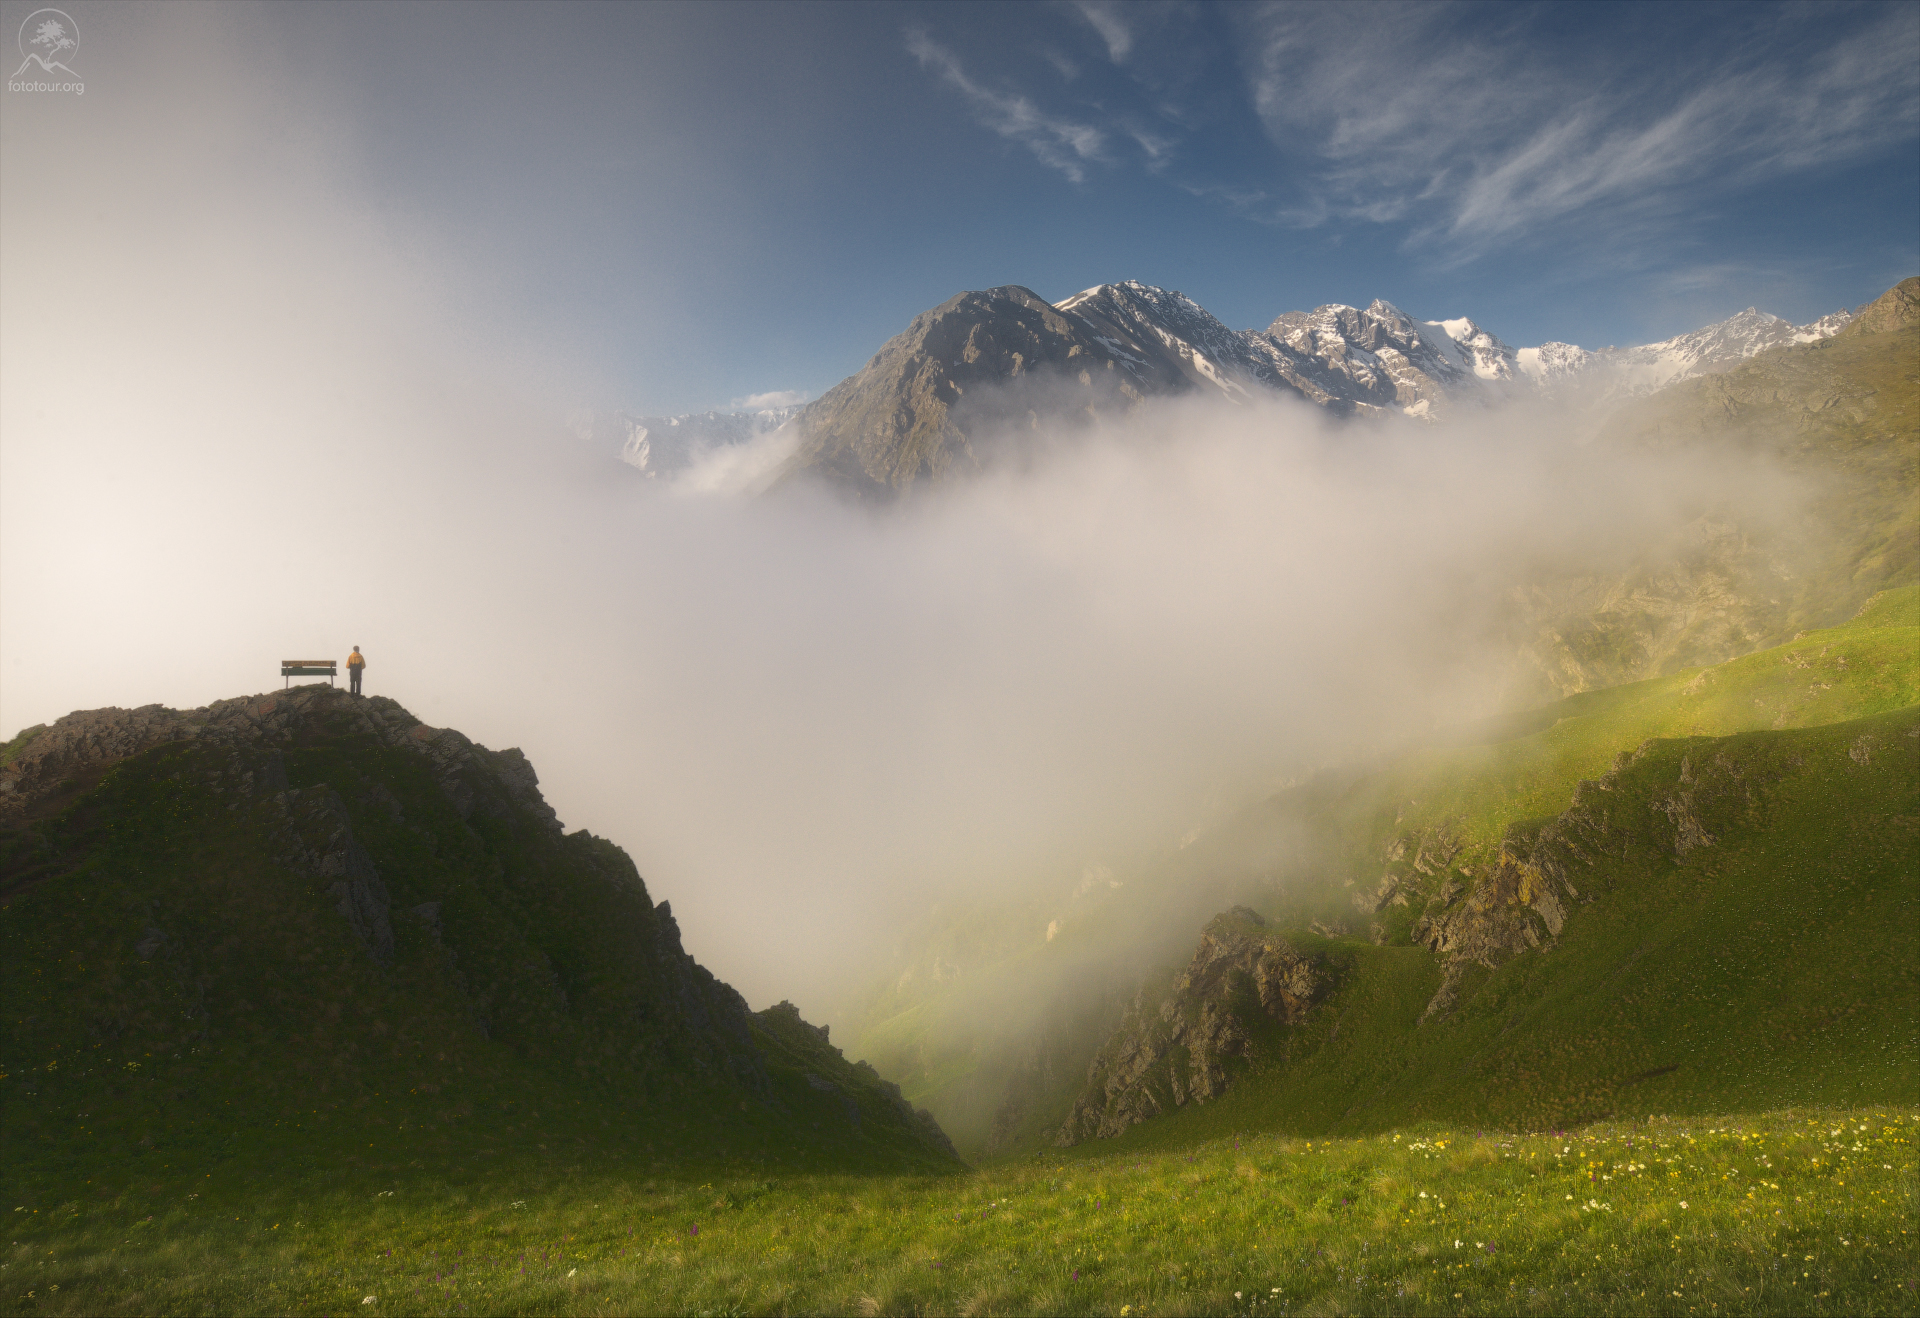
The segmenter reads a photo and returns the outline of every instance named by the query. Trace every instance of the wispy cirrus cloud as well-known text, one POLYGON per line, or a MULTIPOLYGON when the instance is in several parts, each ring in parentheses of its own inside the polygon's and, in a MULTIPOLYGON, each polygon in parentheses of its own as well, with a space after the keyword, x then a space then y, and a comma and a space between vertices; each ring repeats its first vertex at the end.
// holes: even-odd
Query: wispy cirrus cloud
POLYGON ((1104 159, 1108 135, 1097 127, 1047 113, 1025 94, 994 89, 969 76, 955 54, 920 31, 911 31, 907 38, 908 49, 924 67, 935 71, 943 81, 963 94, 981 124, 1001 136, 1024 146, 1044 164, 1058 170, 1071 181, 1079 184, 1087 179, 1087 167, 1104 159))
POLYGON ((1120 6, 1108 0, 1076 0, 1075 8, 1106 44, 1110 59, 1116 64, 1123 63, 1131 52, 1133 44, 1133 31, 1120 6))
POLYGON ((1638 217, 1697 205, 1703 194, 1864 155, 1913 138, 1920 126, 1920 84, 1912 54, 1920 44, 1920 7, 1889 5, 1831 37, 1819 11, 1767 10, 1749 23, 1729 17, 1710 63, 1677 63, 1629 40, 1610 54, 1540 37, 1532 10, 1497 11, 1422 4, 1402 6, 1272 6, 1248 17, 1247 76, 1253 106, 1288 162, 1292 199, 1271 211, 1275 220, 1304 227, 1348 219, 1407 224, 1411 242, 1433 241, 1470 253, 1576 216, 1638 217))

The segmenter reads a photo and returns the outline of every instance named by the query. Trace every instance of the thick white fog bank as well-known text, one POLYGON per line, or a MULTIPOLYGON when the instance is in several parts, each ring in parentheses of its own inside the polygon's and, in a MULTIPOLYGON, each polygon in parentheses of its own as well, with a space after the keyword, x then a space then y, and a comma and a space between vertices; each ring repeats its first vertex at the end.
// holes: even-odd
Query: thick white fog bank
POLYGON ((1598 466, 1548 417, 1479 418, 1472 427, 1337 427, 1305 405, 1146 407, 1125 424, 1030 445, 1033 461, 884 510, 856 507, 801 485, 764 497, 715 493, 764 478, 778 446, 665 490, 572 440, 562 424, 581 385, 484 318, 483 279, 436 252, 417 227, 356 200, 349 157, 321 120, 287 122, 267 93, 228 82, 215 102, 129 85, 73 105, 10 109, 0 209, 0 736, 78 708, 160 702, 183 707, 278 686, 278 659, 367 651, 368 689, 490 745, 525 748, 563 820, 619 841, 681 918, 690 951, 760 1005, 790 995, 806 1009, 863 972, 862 956, 941 893, 1069 883, 1093 860, 1165 844, 1302 767, 1366 753, 1485 710, 1505 675, 1485 632, 1502 592, 1546 557, 1592 561, 1670 531, 1701 483, 1677 468, 1598 466))

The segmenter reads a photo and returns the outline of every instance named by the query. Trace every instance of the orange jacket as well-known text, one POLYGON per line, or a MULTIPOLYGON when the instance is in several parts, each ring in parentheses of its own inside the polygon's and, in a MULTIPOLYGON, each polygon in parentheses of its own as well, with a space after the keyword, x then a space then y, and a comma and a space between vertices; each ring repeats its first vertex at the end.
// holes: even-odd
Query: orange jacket
POLYGON ((357 650, 348 657, 347 664, 350 668, 365 666, 365 659, 357 650))

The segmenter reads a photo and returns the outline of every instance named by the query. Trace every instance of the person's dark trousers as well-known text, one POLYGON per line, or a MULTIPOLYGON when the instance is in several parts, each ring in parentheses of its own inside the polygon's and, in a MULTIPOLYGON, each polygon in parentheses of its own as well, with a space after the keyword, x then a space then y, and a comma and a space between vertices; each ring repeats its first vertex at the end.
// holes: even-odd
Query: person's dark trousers
POLYGON ((350 674, 350 690, 352 694, 361 694, 361 689, 363 666, 351 666, 349 670, 350 674))

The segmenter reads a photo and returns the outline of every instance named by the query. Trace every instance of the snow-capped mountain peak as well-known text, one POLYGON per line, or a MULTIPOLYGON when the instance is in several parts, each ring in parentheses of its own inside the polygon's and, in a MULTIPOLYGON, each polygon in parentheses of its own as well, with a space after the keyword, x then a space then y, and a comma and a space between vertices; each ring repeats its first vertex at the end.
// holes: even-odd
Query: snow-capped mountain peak
POLYGON ((1723 370, 1765 349, 1828 338, 1855 318, 1843 309, 1800 327, 1751 307, 1716 324, 1654 344, 1594 351, 1557 341, 1517 350, 1467 316, 1420 320, 1382 298, 1360 308, 1336 302, 1280 315, 1264 329, 1231 330, 1189 296, 1134 280, 1093 286, 1053 304, 1019 285, 965 292, 918 316, 860 371, 802 408, 607 419, 600 425, 626 462, 653 477, 774 454, 788 471, 816 465, 834 471, 870 495, 897 492, 921 480, 976 466, 1009 425, 1032 425, 1038 407, 1081 418, 1130 409, 1148 398, 1199 392, 1237 402, 1289 394, 1337 414, 1401 414, 1422 420, 1532 394, 1588 404, 1649 392, 1690 376, 1723 370))
POLYGON ((1535 347, 1519 349, 1516 353, 1516 368, 1537 385, 1551 385, 1570 378, 1588 369, 1599 355, 1576 345, 1553 341, 1535 347))
POLYGON ((1770 348, 1830 337, 1852 319, 1852 313, 1840 310, 1800 328, 1781 318, 1750 307, 1723 321, 1661 342, 1598 354, 1620 377, 1627 393, 1645 393, 1688 377, 1718 370, 1770 348))

